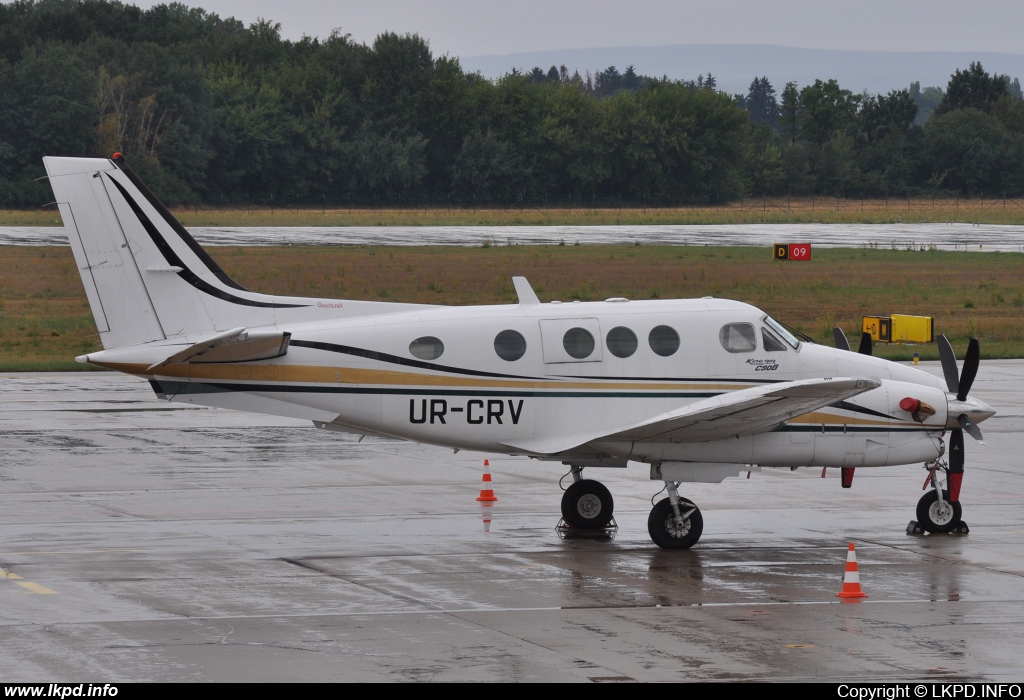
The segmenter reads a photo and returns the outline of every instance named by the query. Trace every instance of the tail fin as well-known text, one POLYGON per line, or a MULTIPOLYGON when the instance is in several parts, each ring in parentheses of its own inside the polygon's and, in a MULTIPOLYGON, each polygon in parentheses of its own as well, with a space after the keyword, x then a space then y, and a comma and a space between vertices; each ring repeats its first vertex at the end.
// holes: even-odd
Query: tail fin
POLYGON ((279 309, 309 309, 311 300, 275 297, 251 292, 234 282, 213 260, 124 163, 119 160, 46 157, 44 162, 105 350, 174 337, 221 331, 238 326, 254 327, 274 324, 279 309))

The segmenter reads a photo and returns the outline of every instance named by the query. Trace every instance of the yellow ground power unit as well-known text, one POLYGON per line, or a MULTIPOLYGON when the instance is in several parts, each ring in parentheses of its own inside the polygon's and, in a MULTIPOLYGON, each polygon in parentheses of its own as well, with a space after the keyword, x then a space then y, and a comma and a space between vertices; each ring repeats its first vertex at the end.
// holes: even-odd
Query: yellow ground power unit
POLYGON ((929 343, 934 342, 934 325, 932 317, 893 314, 889 317, 873 316, 862 316, 862 331, 870 334, 873 341, 885 343, 929 343))
POLYGON ((933 323, 933 317, 891 314, 891 342, 900 343, 929 343, 934 342, 933 323))

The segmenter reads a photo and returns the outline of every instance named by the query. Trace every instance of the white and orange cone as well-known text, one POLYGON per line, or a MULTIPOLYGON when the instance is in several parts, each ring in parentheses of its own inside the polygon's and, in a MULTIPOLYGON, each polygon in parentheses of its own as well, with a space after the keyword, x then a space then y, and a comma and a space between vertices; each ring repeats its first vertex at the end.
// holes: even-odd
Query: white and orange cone
POLYGON ((489 534, 492 520, 489 510, 483 514, 482 520, 484 532, 489 534))
MULTIPOLYGON (((482 485, 479 496, 475 499, 479 502, 490 503, 498 500, 491 486, 492 479, 489 472, 484 472, 482 479, 482 485)), ((484 466, 489 468, 489 460, 484 460, 484 466)))
POLYGON ((849 545, 842 590, 836 594, 838 597, 846 599, 856 599, 868 597, 861 589, 859 577, 859 571, 855 551, 854 543, 850 542, 849 545))

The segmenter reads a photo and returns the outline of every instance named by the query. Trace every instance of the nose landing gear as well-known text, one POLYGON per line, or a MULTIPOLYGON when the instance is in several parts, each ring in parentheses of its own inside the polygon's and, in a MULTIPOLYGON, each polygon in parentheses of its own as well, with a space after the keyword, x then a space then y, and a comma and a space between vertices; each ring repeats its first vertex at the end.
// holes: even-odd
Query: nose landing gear
POLYGON ((929 474, 924 486, 928 490, 919 501, 916 510, 917 521, 911 521, 907 529, 908 534, 922 534, 926 532, 930 534, 951 533, 966 534, 970 531, 967 525, 962 519, 962 508, 959 501, 950 501, 950 491, 940 483, 939 472, 945 473, 948 482, 949 468, 944 462, 937 461, 924 464, 929 474))

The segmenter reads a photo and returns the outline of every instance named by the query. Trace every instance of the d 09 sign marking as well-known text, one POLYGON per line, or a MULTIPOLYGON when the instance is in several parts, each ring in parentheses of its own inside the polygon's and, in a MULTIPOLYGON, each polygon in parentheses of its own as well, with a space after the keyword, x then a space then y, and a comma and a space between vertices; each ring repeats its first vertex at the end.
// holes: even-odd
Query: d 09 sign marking
POLYGON ((778 260, 782 260, 803 261, 811 259, 811 244, 775 244, 773 248, 773 259, 778 260))

